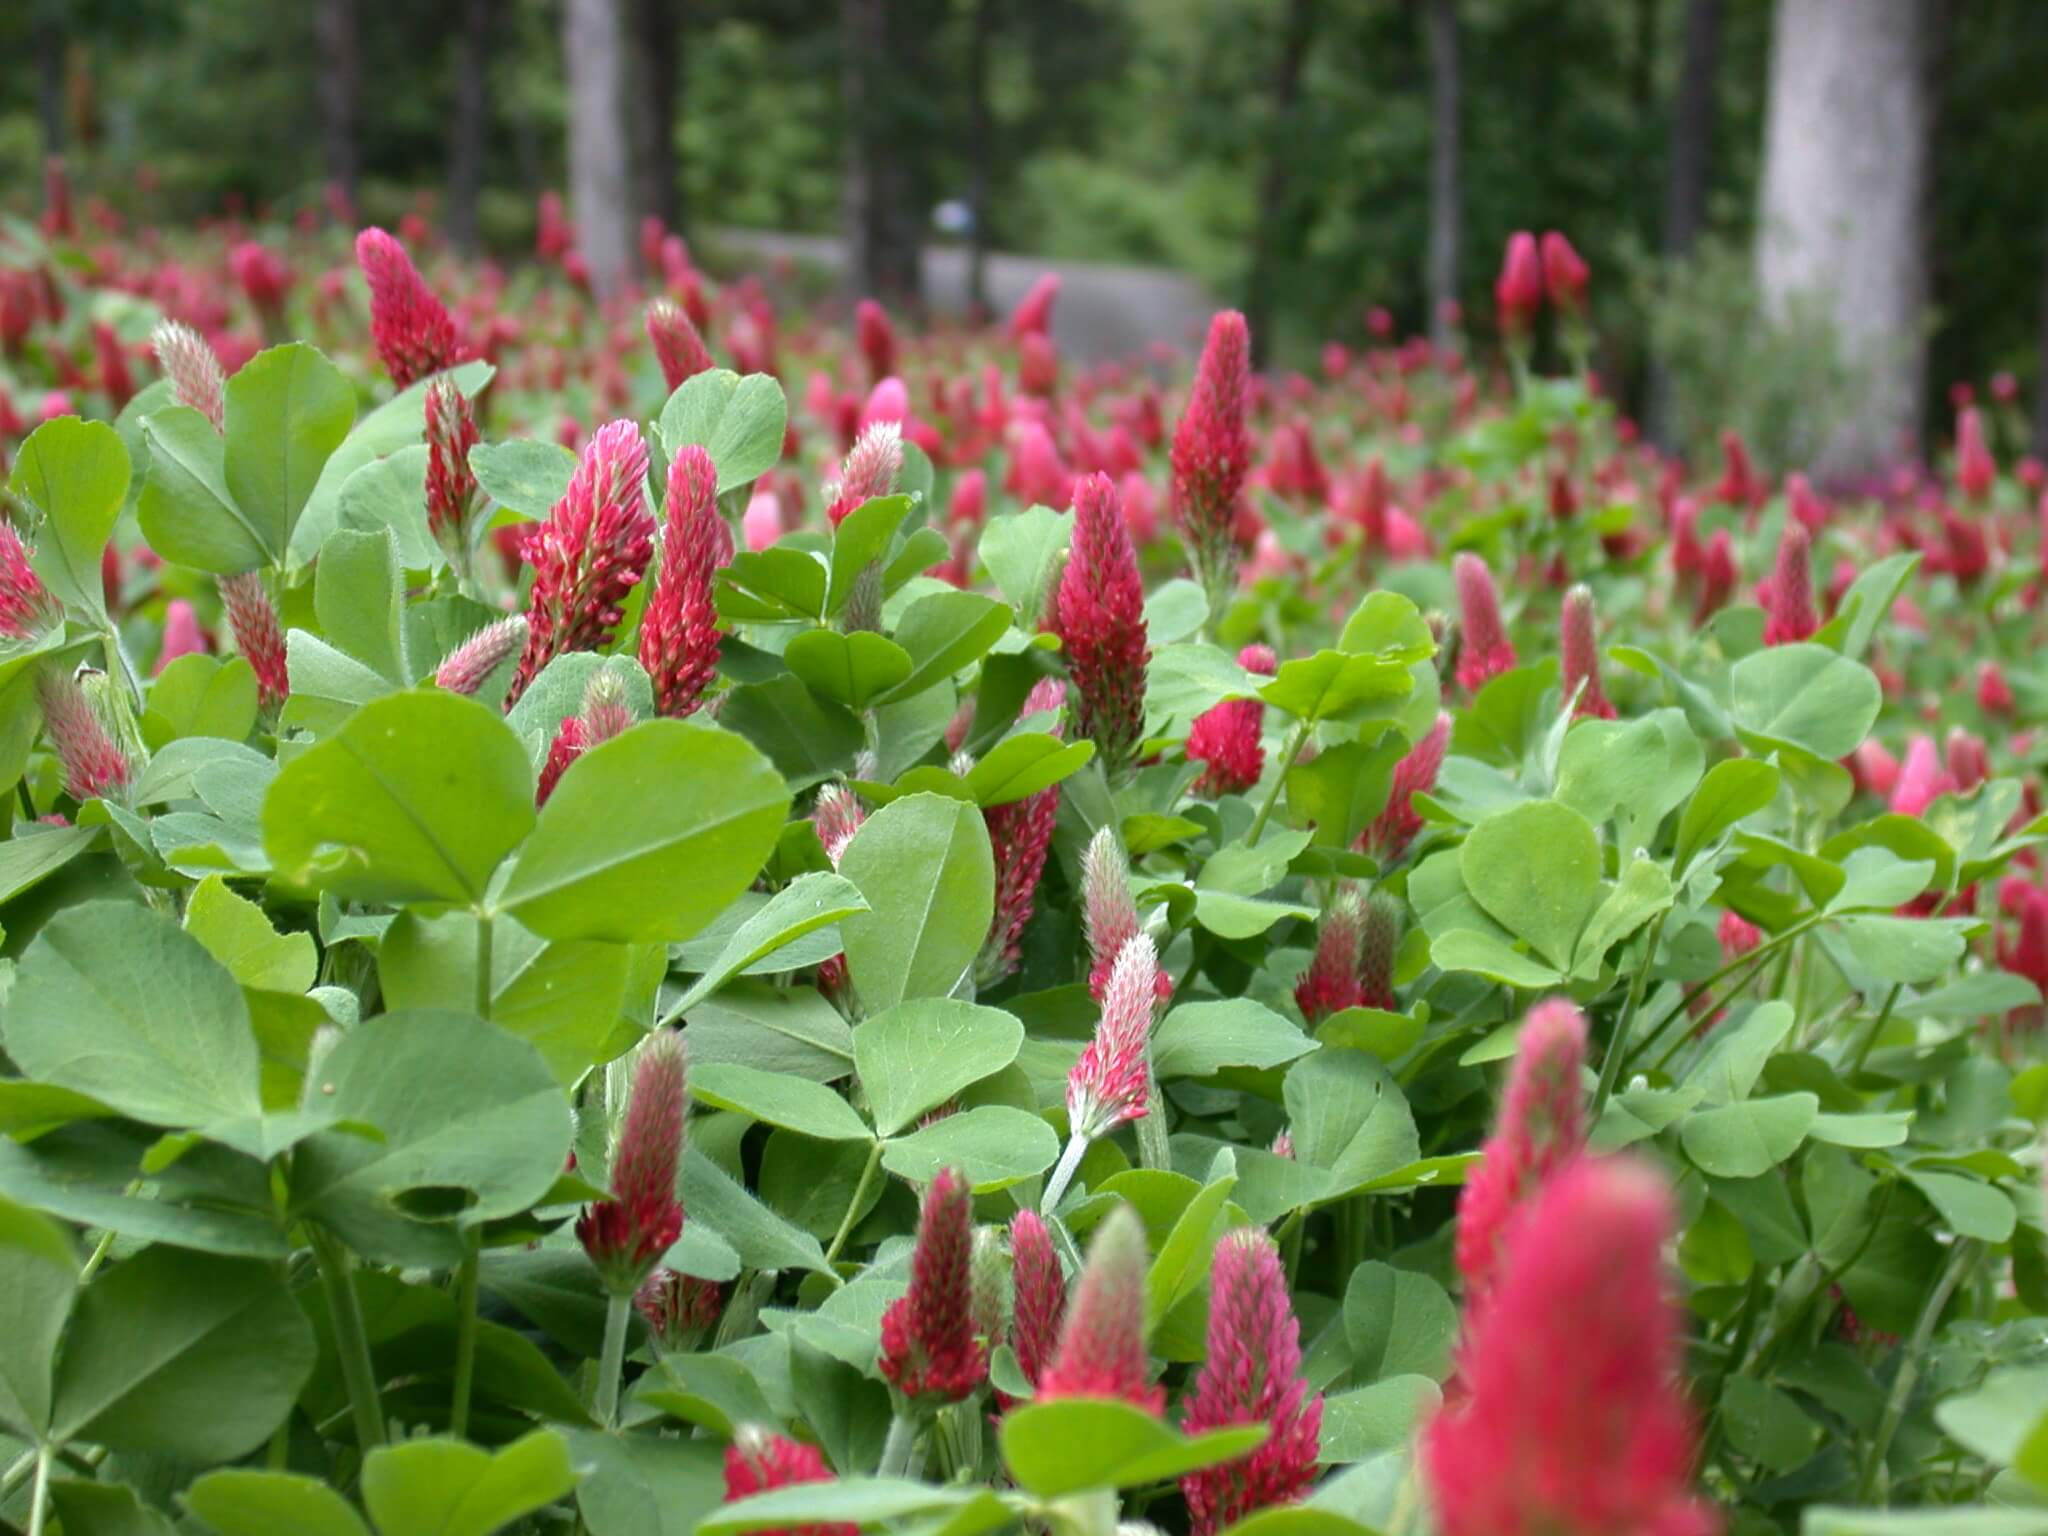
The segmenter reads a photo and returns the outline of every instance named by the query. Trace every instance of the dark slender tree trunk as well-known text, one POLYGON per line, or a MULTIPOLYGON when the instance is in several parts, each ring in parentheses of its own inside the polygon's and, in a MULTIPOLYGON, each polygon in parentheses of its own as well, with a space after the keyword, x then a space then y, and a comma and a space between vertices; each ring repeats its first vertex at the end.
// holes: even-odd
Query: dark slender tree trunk
POLYGON ((971 146, 970 194, 971 224, 968 257, 967 297, 971 314, 977 321, 986 319, 990 312, 986 276, 990 232, 988 227, 993 139, 987 76, 995 0, 974 0, 970 23, 967 88, 969 96, 971 146))
POLYGON ((328 181, 340 189, 351 210, 357 210, 360 174, 358 124, 360 89, 360 54, 355 0, 317 0, 315 16, 318 80, 323 132, 323 150, 328 181))
POLYGON ((33 42, 37 79, 37 108, 45 155, 62 155, 66 146, 65 117, 66 40, 60 0, 44 0, 35 13, 33 25, 33 42))
POLYGON ((1275 292, 1279 278, 1280 254, 1288 233, 1289 172, 1296 135, 1295 122, 1304 67, 1314 32, 1316 0, 1288 0, 1280 51, 1273 76, 1272 117, 1264 167, 1258 189, 1253 249, 1245 308, 1254 365, 1262 366, 1270 355, 1275 292))
POLYGON ((1427 285, 1430 333, 1438 345, 1448 345, 1453 332, 1452 315, 1458 302, 1461 213, 1461 79, 1456 0, 1424 0, 1431 79, 1432 136, 1427 285))
MULTIPOLYGON (((1676 261, 1690 254, 1705 226, 1710 182, 1723 0, 1686 0, 1680 69, 1675 95, 1665 196, 1663 244, 1665 258, 1676 261)), ((1653 359, 1650 376, 1648 421, 1651 438, 1666 449, 1676 449, 1678 404, 1670 371, 1653 359)))
POLYGON ((842 92, 847 158, 844 182, 844 204, 849 286, 856 292, 902 306, 916 307, 921 297, 919 222, 912 207, 909 169, 893 129, 896 113, 889 84, 891 56, 889 25, 890 0, 842 0, 844 67, 842 92))
POLYGON ((683 9, 682 0, 629 0, 633 68, 637 86, 629 101, 629 131, 632 139, 635 205, 640 215, 658 217, 665 229, 677 229, 680 215, 675 134, 683 9))
POLYGON ((579 248, 589 268, 593 290, 601 297, 609 297, 624 283, 633 262, 628 182, 629 158, 621 102, 624 78, 624 41, 617 0, 567 0, 563 7, 564 50, 569 89, 568 128, 570 211, 578 230, 579 248))
POLYGON ((479 205, 488 135, 487 79, 493 0, 460 0, 456 8, 456 92, 449 144, 447 230, 459 250, 474 255, 480 247, 479 205))

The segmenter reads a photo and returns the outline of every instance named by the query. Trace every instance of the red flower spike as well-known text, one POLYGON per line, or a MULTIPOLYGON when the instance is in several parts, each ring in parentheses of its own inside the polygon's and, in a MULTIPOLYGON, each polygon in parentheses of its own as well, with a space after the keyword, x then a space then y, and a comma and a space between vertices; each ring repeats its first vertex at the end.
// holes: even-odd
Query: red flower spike
POLYGON ((1344 891, 1323 917, 1312 961, 1297 982, 1294 996, 1305 1021, 1312 1027, 1333 1014, 1364 1003, 1358 966, 1365 925, 1363 902, 1355 891, 1344 891))
POLYGON ((1582 317, 1585 311, 1590 280, 1590 270, 1563 233, 1548 230, 1541 238, 1540 251, 1544 285, 1549 301, 1561 314, 1574 319, 1582 317))
POLYGON ((1496 311, 1501 330, 1511 343, 1520 343, 1532 328, 1543 297, 1543 269, 1537 240, 1531 232, 1519 231, 1511 235, 1505 251, 1502 267, 1495 284, 1496 311))
POLYGON ((666 298, 657 298, 648 307, 644 321, 646 332, 653 347, 668 390, 672 392, 687 380, 714 367, 714 361, 696 327, 682 308, 666 298))
POLYGON ((1802 523, 1788 519, 1779 542, 1774 569, 1764 594, 1769 613, 1763 638, 1766 646, 1805 642, 1820 628, 1814 601, 1811 572, 1810 535, 1802 523))
POLYGON ((466 559, 469 543, 469 521, 478 493, 478 484, 468 462, 468 453, 481 440, 472 405, 450 378, 436 378, 428 387, 424 401, 425 439, 428 455, 425 477, 425 497, 429 527, 443 548, 466 559))
POLYGON ((1156 999, 1157 957, 1152 938, 1140 932, 1122 945, 1111 970, 1095 1032, 1069 1073, 1066 1098, 1071 1135, 1090 1141, 1146 1114, 1149 1082, 1149 1039, 1156 999))
POLYGON ((1717 926, 1717 937, 1724 963, 1731 962, 1755 950, 1763 942, 1762 930, 1732 909, 1724 910, 1717 926))
POLYGON ((1116 490, 1105 474, 1085 475, 1074 487, 1075 519, 1071 552, 1061 575, 1056 602, 1056 620, 1073 686, 1073 716, 1077 732, 1093 741, 1105 771, 1114 782, 1134 756, 1143 734, 1147 651, 1143 586, 1116 490))
POLYGON ((1740 579, 1729 531, 1725 528, 1716 531, 1704 552, 1701 563, 1699 596, 1694 615, 1695 627, 1702 626, 1730 600, 1740 579))
POLYGON ((900 422, 879 420, 863 428, 844 461, 837 481, 825 487, 828 525, 836 530, 847 515, 869 500, 891 494, 895 489, 903 465, 902 430, 900 422))
MULTIPOLYGON (((988 986, 1014 973, 1021 959, 1021 937, 1035 910, 1035 898, 1053 836, 1060 799, 1059 785, 1053 785, 1018 800, 986 809, 984 816, 994 858, 997 884, 992 922, 976 971, 981 985, 988 986)), ((1061 708, 1064 693, 1056 679, 1045 678, 1035 685, 1021 709, 1024 716, 1061 708)), ((1059 739, 1063 734, 1057 722, 1050 734, 1059 739)))
POLYGON ((1977 698, 1979 708, 1988 715, 2009 715, 2015 707, 2015 697, 2002 669, 1996 661, 1987 660, 1979 664, 1977 698))
POLYGON ((536 789, 536 807, 546 804, 568 767, 584 753, 623 733, 634 723, 621 676, 607 669, 596 672, 587 684, 578 715, 562 719, 541 770, 536 789))
POLYGON ((1045 334, 1049 331, 1052 309, 1060 291, 1061 279, 1059 273, 1049 272, 1037 278, 1013 312, 1009 321, 1009 332, 1014 340, 1032 334, 1045 334))
POLYGON ((159 676, 169 664, 185 655, 204 654, 207 649, 207 639, 191 603, 183 599, 173 599, 167 604, 164 628, 157 658, 152 670, 152 676, 159 676))
POLYGON ((613 1295, 632 1295, 680 1235, 685 1215, 675 1192, 682 1151, 686 1102, 686 1055, 681 1035, 661 1030, 640 1047, 629 1104, 614 1155, 610 1181, 612 1198, 588 1206, 575 1224, 575 1235, 613 1295))
POLYGON ((1224 310, 1213 317, 1188 401, 1175 431, 1171 452, 1170 508, 1189 541, 1197 574, 1210 596, 1212 611, 1218 611, 1233 589, 1236 563, 1235 528, 1252 451, 1245 418, 1249 383, 1249 335, 1243 314, 1224 310))
POLYGON ((648 1325, 659 1348, 670 1350, 688 1348, 718 1321, 723 1302, 722 1288, 716 1283, 660 1267, 653 1270, 635 1293, 634 1306, 648 1325))
POLYGON ((1413 795, 1432 791, 1448 747, 1452 721, 1448 713, 1439 713, 1429 733, 1406 753, 1396 766, 1387 805, 1358 838, 1357 847, 1386 865, 1398 860, 1424 825, 1421 815, 1413 808, 1413 795))
POLYGON ((542 523, 527 535, 524 552, 536 570, 529 599, 527 640, 505 704, 509 709, 548 662, 563 653, 600 649, 620 622, 626 595, 641 579, 651 555, 654 518, 644 505, 647 449, 634 422, 620 420, 601 426, 589 441, 565 493, 542 523))
MULTIPOLYGON (((834 1481, 833 1476, 818 1448, 751 1425, 742 1425, 724 1453, 725 1502, 729 1504, 760 1493, 799 1484, 834 1481)), ((859 1526, 848 1521, 769 1529, 756 1536, 858 1536, 859 1526)))
POLYGON ((1298 1501, 1316 1481, 1323 1398, 1310 1395, 1302 1377, 1299 1333, 1278 1251, 1263 1228, 1243 1228, 1227 1234, 1217 1245, 1212 1268, 1206 1358, 1183 1410, 1182 1431, 1190 1436, 1236 1426, 1265 1425, 1270 1437, 1248 1456, 1184 1476, 1180 1484, 1189 1509, 1191 1536, 1212 1536, 1258 1510, 1298 1501))
POLYGON ((1983 501, 1989 497, 1996 482, 1998 468, 1987 442, 1982 416, 1978 408, 1971 406, 1961 411, 1958 417, 1956 443, 1956 482, 1958 491, 1966 500, 1983 501))
POLYGON ((1476 693, 1485 682, 1517 665, 1517 655, 1505 631, 1492 572, 1478 556, 1468 551, 1459 553, 1453 561, 1453 575, 1460 606, 1460 632, 1456 682, 1469 693, 1476 693))
POLYGON ((62 604, 50 592, 33 569, 31 555, 12 524, 0 519, 0 636, 19 643, 37 639, 62 619, 62 604))
POLYGON ((1023 1376, 1036 1387, 1056 1350, 1067 1305, 1066 1281, 1049 1232, 1039 1214, 1028 1209, 1017 1212, 1010 1225, 1013 1300, 1010 1343, 1023 1376))
POLYGON ((259 692, 259 708, 267 711, 281 704, 289 693, 289 677, 286 648, 276 611, 258 573, 250 572, 219 578, 217 584, 237 649, 255 671, 259 692))
POLYGON ((64 791, 80 803, 98 797, 114 797, 127 786, 133 774, 133 766, 75 675, 56 666, 45 666, 36 674, 35 687, 45 734, 61 765, 64 791))
POLYGON ((1889 800, 1888 809, 1893 814, 1920 817, 1934 800, 1957 789, 1956 781, 1945 769, 1932 737, 1919 733, 1910 740, 1889 800))
POLYGON ((1671 1296, 1662 1253, 1675 1225, 1674 1202, 1656 1173, 1629 1161, 1582 1159, 1557 1177, 1515 1227, 1495 1291, 1469 1312, 1459 1367, 1462 1392, 1422 1433, 1419 1459, 1443 1536, 1706 1536, 1718 1527, 1712 1512, 1693 1497, 1689 1482, 1694 1452, 1693 1426, 1681 1383, 1682 1320, 1671 1296))
POLYGON ((399 389, 463 361, 467 355, 447 308, 428 286, 399 241, 381 228, 371 227, 359 233, 355 246, 357 261, 370 289, 372 342, 381 361, 399 389))
POLYGON ((1375 891, 1365 900, 1358 963, 1360 1006, 1391 1011, 1398 1009, 1393 980, 1400 942, 1402 909, 1398 899, 1383 891, 1375 891))
POLYGON ((1581 583, 1568 590, 1564 601, 1561 624, 1562 688, 1568 700, 1576 696, 1572 711, 1577 718, 1615 719, 1616 710, 1604 693, 1599 671, 1594 601, 1590 589, 1581 583))
POLYGON ((496 668, 523 648, 527 630, 526 619, 515 615, 486 625, 460 644, 443 659, 435 673, 435 684, 447 691, 473 696, 496 668))
POLYGON ((1998 964, 2003 969, 2031 980, 2044 994, 2048 994, 2048 890, 2033 886, 2019 886, 2017 890, 2018 909, 2016 930, 2008 937, 2001 937, 1996 946, 1998 964))
POLYGON ((987 1377, 987 1356, 974 1327, 971 1263, 973 1225, 970 1192, 961 1173, 950 1168, 940 1170, 925 1194, 912 1260, 909 1289, 883 1313, 878 1369, 894 1389, 910 1402, 931 1405, 962 1401, 987 1377))
POLYGON ((1581 1075, 1586 1054, 1586 1025, 1577 1007, 1560 997, 1537 1004, 1526 1016, 1496 1126, 1482 1149, 1483 1159, 1468 1177, 1458 1204, 1456 1260, 1469 1296, 1482 1297, 1495 1275, 1506 1233, 1538 1190, 1581 1153, 1584 1142, 1581 1075))
POLYGON ((1721 435, 1724 464, 1723 476, 1713 493, 1716 500, 1734 507, 1751 508, 1760 507, 1769 497, 1768 483, 1755 470, 1742 437, 1734 430, 1725 430, 1721 435))
MULTIPOLYGON (((1193 793, 1208 798, 1247 791, 1257 783, 1263 771, 1264 753, 1261 741, 1264 701, 1254 698, 1227 700, 1202 713, 1192 724, 1186 747, 1187 760, 1205 765, 1193 786, 1193 793)), ((1243 648, 1238 657, 1239 666, 1256 675, 1271 678, 1277 671, 1278 661, 1270 647, 1254 643, 1243 648)))
POLYGON ((846 846, 865 821, 866 812, 854 791, 844 784, 828 783, 819 789, 812 816, 813 824, 828 858, 836 868, 846 846))
POLYGON ((1038 1377, 1035 1401, 1043 1402, 1076 1397, 1122 1400, 1156 1416, 1163 1408, 1164 1390, 1149 1383, 1149 1362, 1144 1341, 1145 1285, 1148 1257, 1144 1226, 1128 1205, 1119 1204, 1097 1229, 1054 1355, 1038 1377))
POLYGON ((638 657, 653 683, 657 715, 683 718, 695 711, 714 676, 720 652, 720 633, 712 594, 716 573, 733 557, 731 534, 716 505, 716 467, 701 446, 686 445, 677 452, 669 470, 659 571, 641 623, 638 657))
POLYGON ((200 412, 218 432, 224 431, 224 399, 225 377, 220 362, 207 342, 192 328, 176 321, 164 321, 155 326, 150 341, 159 366, 170 384, 175 401, 200 412))
POLYGON ((856 344, 868 367, 872 384, 896 373, 898 346, 896 335, 886 309, 873 298, 864 298, 857 303, 855 311, 856 344))

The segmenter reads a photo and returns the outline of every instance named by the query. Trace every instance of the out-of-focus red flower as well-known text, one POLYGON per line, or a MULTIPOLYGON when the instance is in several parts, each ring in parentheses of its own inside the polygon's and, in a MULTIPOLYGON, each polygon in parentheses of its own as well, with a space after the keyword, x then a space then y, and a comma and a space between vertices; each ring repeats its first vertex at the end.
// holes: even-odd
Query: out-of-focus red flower
POLYGON ((1544 274, 1538 243, 1533 233, 1519 230, 1510 236, 1495 287, 1495 299, 1498 324, 1511 343, 1518 344, 1529 334, 1542 303, 1544 274))
MULTIPOLYGON (((752 1425, 742 1425, 727 1448, 724 1462, 725 1502, 730 1504, 751 1496, 794 1485, 835 1480, 819 1448, 752 1425)), ((858 1536, 859 1526, 849 1521, 773 1529, 758 1536, 858 1536)))
POLYGON ((1170 506, 1189 542, 1197 572, 1216 607, 1234 584, 1236 549, 1234 531, 1250 460, 1250 442, 1245 419, 1249 381, 1249 336, 1243 314, 1225 310, 1213 317, 1187 404, 1175 431, 1170 458, 1172 472, 1170 506))
POLYGON ((1517 656, 1501 618, 1497 591, 1491 571, 1477 555, 1465 550, 1454 557, 1453 575, 1460 606, 1459 652, 1455 679, 1468 693, 1476 693, 1488 680, 1516 666, 1517 656))
POLYGON ((1767 646, 1800 643, 1810 639, 1820 626, 1814 603, 1810 555, 1810 537, 1804 523, 1788 519, 1781 535, 1773 571, 1761 594, 1768 615, 1763 638, 1767 646))
POLYGON ((1561 314, 1574 319, 1582 317, 1585 311, 1590 280, 1590 269, 1562 233, 1554 230, 1545 232, 1540 241, 1541 262, 1545 289, 1550 302, 1561 314))
POLYGON ((1988 445, 1981 412, 1972 405, 1959 412, 1956 442, 1956 482, 1958 491, 1968 501, 1982 501, 1989 497, 1997 478, 1997 464, 1988 445))
POLYGON ((1567 591, 1562 610, 1561 629, 1562 685, 1565 697, 1574 699, 1574 716, 1614 720, 1617 711, 1604 692, 1599 672, 1594 601, 1590 589, 1581 583, 1567 591))

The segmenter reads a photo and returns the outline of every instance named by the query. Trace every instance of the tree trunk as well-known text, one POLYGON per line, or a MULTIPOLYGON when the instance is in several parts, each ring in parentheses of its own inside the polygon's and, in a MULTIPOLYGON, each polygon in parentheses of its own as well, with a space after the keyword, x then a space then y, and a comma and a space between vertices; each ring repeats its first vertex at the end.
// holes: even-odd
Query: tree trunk
POLYGON ((1452 313, 1459 299, 1461 119, 1461 85, 1456 0, 1425 0, 1431 80, 1432 136, 1427 284, 1430 334, 1439 346, 1449 345, 1453 334, 1452 313))
POLYGON ((488 134, 487 73, 493 0, 459 0, 453 20, 456 30, 456 92, 449 140, 447 230, 459 250, 474 256, 480 246, 479 207, 488 134))
POLYGON ((844 63, 842 98, 848 156, 843 180, 848 282, 854 292, 901 306, 916 307, 921 295, 920 222, 910 205, 911 189, 908 167, 894 133, 890 78, 889 0, 842 0, 844 63))
POLYGON ((355 0, 316 0, 315 33, 319 57, 318 84, 323 130, 323 150, 328 181, 340 190, 354 217, 359 217, 359 173, 358 108, 360 92, 360 54, 355 0))
POLYGON ((628 196, 628 154, 621 102, 624 73, 623 37, 617 0, 563 0, 564 51, 569 92, 568 141, 570 207, 594 292, 601 298, 616 293, 629 274, 633 251, 628 196))
POLYGON ((682 7, 678 0, 629 0, 636 86, 629 99, 629 126, 632 138, 635 206, 641 216, 658 218, 665 229, 674 231, 679 223, 678 171, 674 140, 677 107, 682 7))
POLYGON ((993 18, 994 0, 974 0, 970 23, 967 90, 969 94, 970 124, 970 204, 972 221, 968 257, 967 296, 971 317, 979 323, 990 316, 986 274, 990 234, 988 227, 993 139, 987 75, 993 18))
POLYGON ((1795 304, 1810 303, 1831 320, 1844 361, 1865 385, 1853 416, 1821 448, 1815 466, 1832 476, 1875 472, 1915 449, 1920 426, 1927 282, 1924 185, 1929 117, 1924 57, 1925 21, 1921 0, 1779 0, 1775 18, 1757 252, 1757 277, 1768 313, 1783 317, 1795 304))
MULTIPOLYGON (((1691 252, 1705 226, 1716 109, 1716 84, 1719 56, 1722 0, 1686 0, 1680 74, 1675 95, 1665 196, 1663 248, 1667 260, 1679 260, 1691 252)), ((1672 377, 1662 363, 1653 358, 1649 378, 1648 429, 1652 440, 1669 451, 1677 449, 1677 401, 1672 377)))
POLYGON ((1281 249, 1287 235, 1288 169, 1293 158, 1294 122, 1308 49, 1314 33, 1315 0, 1289 0, 1272 90, 1272 117, 1264 167, 1258 191, 1251 266, 1245 309, 1254 366, 1263 366, 1271 351, 1273 306, 1281 249))

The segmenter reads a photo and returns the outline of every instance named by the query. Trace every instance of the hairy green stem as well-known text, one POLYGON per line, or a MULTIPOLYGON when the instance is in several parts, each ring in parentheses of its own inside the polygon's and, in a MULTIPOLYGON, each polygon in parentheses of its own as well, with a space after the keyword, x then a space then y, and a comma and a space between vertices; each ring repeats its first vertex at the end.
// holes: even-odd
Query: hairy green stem
POLYGON ((1865 1066, 1867 1059, 1891 1016, 1902 989, 1903 983, 1894 983, 1890 990, 1882 1007, 1862 1039, 1851 1064, 1851 1072, 1860 1072, 1865 1066))
POLYGON ((43 1443, 35 1453, 35 1480, 31 1500, 28 1536, 42 1536, 45 1524, 50 1476, 54 1457, 54 1447, 43 1443))
POLYGON ((1040 1204, 1040 1214, 1050 1219, 1067 1190, 1090 1144, 1090 1139, 1073 1134, 1068 1140, 1060 1158, 1047 1182, 1040 1204))
POLYGON ((879 1167, 884 1144, 877 1140, 872 1144, 861 1174, 841 1222, 824 1254, 825 1265, 829 1270, 842 1251, 858 1218, 874 1176, 879 1167))
POLYGON ((615 1424, 632 1302, 630 1294, 615 1294, 608 1296, 604 1335, 595 1391, 594 1414, 601 1426, 609 1429, 615 1424))
POLYGON ((487 1021, 491 1018, 493 991, 493 957, 494 923, 492 915, 486 912, 477 914, 477 931, 475 953, 475 965, 474 1008, 477 1016, 487 1021))
POLYGON ((906 1477, 912 1475, 912 1464, 919 1431, 919 1421, 905 1408, 899 1407, 893 1415, 877 1471, 878 1477, 906 1477))
POLYGON ((1889 1449, 1915 1388, 1924 1355, 1946 1305, 1980 1255, 1982 1247, 1972 1239, 1959 1239, 1950 1261, 1928 1299, 1906 1348, 1859 1480, 1857 1503, 1872 1504, 1889 1449))
POLYGON ((1276 805, 1287 772, 1293 765, 1307 739, 1310 726, 1308 721, 1302 721, 1296 725, 1288 739, 1272 784, 1265 795, 1245 838, 1246 846, 1255 848, 1276 805))
POLYGON ((467 1235, 465 1253, 457 1272, 455 1298, 458 1327, 450 1424, 450 1433, 459 1438, 466 1436, 472 1398, 478 1326, 478 1297, 480 1268, 481 1228, 473 1228, 467 1235))
POLYGON ((385 1430, 375 1373, 372 1367, 360 1305, 350 1279, 351 1257, 347 1249, 323 1228, 310 1227, 311 1243, 328 1303, 338 1357, 349 1396, 360 1450, 365 1453, 385 1443, 385 1430))
POLYGON ((1607 1045, 1588 1123, 1596 1125, 1607 1101, 1618 1081, 1629 1037, 1657 952, 1665 922, 1670 909, 1666 907, 1652 922, 1642 963, 1634 973, 1623 1012, 1607 1045))
POLYGON ((1146 1113, 1134 1123, 1140 1163, 1143 1168, 1170 1171, 1172 1166, 1163 1095, 1155 1078, 1148 1082, 1146 1113))

